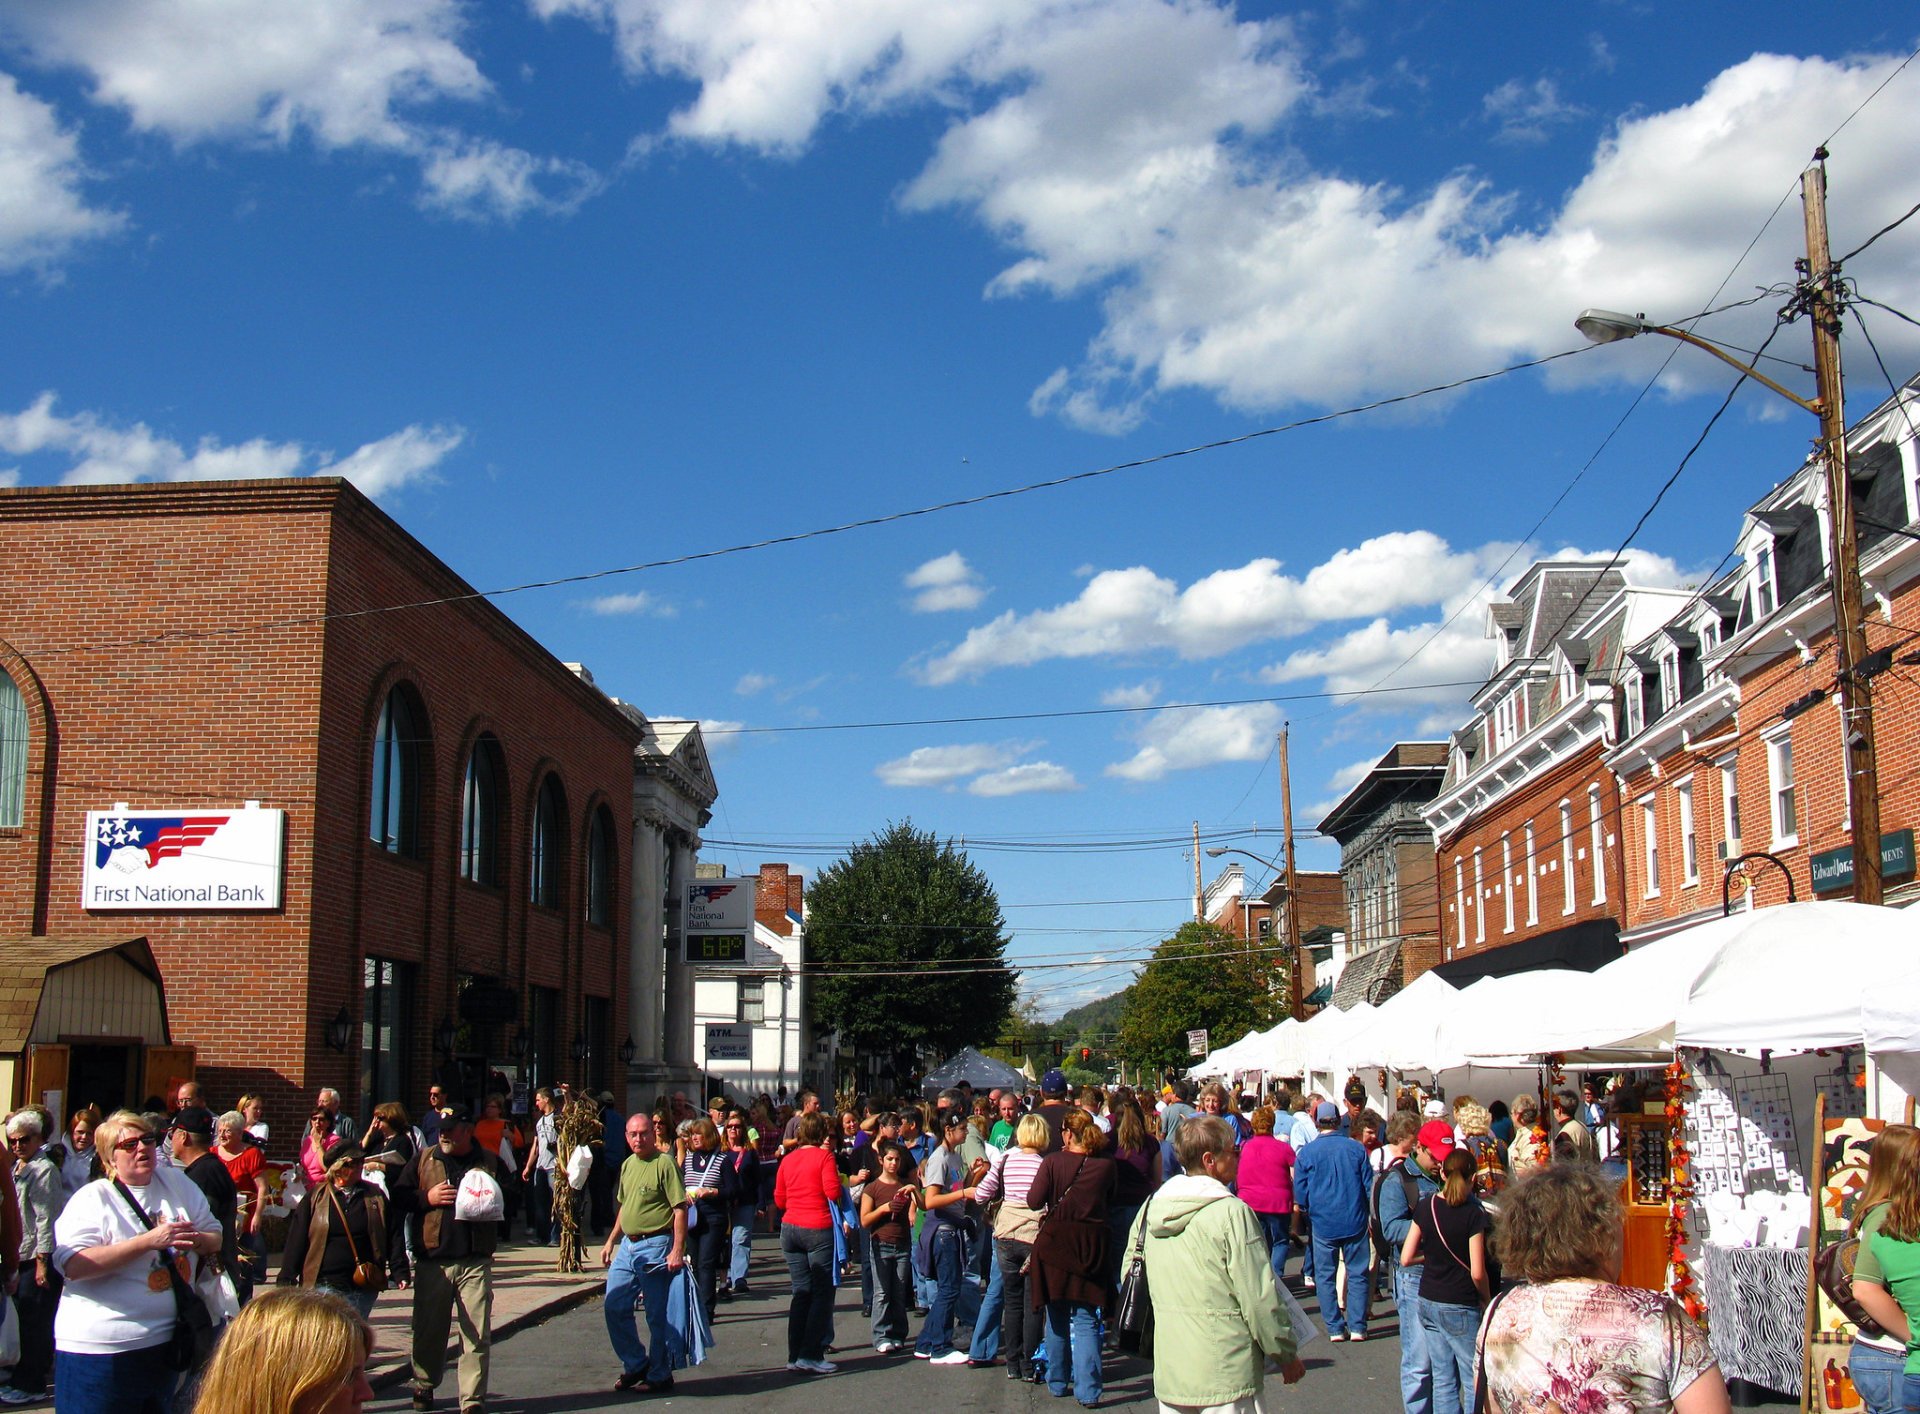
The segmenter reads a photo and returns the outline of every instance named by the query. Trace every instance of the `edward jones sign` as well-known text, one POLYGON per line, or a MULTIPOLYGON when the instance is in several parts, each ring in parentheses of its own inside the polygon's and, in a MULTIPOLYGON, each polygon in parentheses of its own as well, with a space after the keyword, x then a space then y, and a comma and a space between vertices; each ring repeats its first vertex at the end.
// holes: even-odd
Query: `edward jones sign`
POLYGON ((284 811, 251 807, 233 810, 181 809, 93 811, 87 814, 88 835, 83 873, 83 908, 90 911, 243 911, 276 909, 281 905, 284 811))

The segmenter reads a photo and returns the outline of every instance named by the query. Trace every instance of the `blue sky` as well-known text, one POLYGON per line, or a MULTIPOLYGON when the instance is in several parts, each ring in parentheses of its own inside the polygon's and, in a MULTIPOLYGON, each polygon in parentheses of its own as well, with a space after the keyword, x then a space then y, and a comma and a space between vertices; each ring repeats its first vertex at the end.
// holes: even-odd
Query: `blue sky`
MULTIPOLYGON (((1837 6, 1808 48, 1804 11, 1781 4, 1224 6, 1201 0, 822 0, 334 0, 72 0, 0 11, 0 481, 349 474, 475 586, 503 587, 762 540, 1104 468, 1487 372, 1577 346, 1571 318, 1589 304, 1677 319, 1788 279, 1801 236, 1796 174, 1830 138, 1834 246, 1844 252, 1913 205, 1920 62, 1895 75, 1920 35, 1898 6, 1837 6)), ((554 651, 651 713, 707 721, 722 793, 708 858, 818 866, 898 818, 968 841, 1002 893, 1018 958, 1044 1011, 1107 993, 1182 916, 1192 865, 1178 842, 1192 825, 1269 855, 1280 816, 1272 734, 1290 720, 1297 823, 1304 829, 1395 739, 1444 733, 1488 660, 1479 604, 1538 554, 1612 552, 1703 425, 1728 382, 1705 356, 1644 339, 1395 408, 936 515, 498 601, 554 651), (1046 719, 730 735, 725 730, 1082 711, 1106 705, 1150 710, 1046 719), (1355 700, 1320 695, 1378 683, 1400 690, 1355 700), (1195 712, 1164 704, 1287 697, 1195 712)), ((1785 403, 1747 391, 1646 528, 1628 568, 1646 582, 1692 583, 1727 551, 1746 503, 1792 471, 1811 432, 1785 403)), ((1920 315, 1920 225, 1887 237, 1848 269, 1865 295, 1920 315)), ((1866 324, 1895 378, 1916 366, 1916 330, 1882 313, 1866 324)), ((1849 406, 1862 413, 1886 392, 1871 351, 1848 329, 1849 406)), ((1777 299, 1711 318, 1701 332, 1754 348, 1777 299)), ((1804 364, 1806 330, 1793 325, 1769 351, 1804 364)), ((1302 866, 1334 867, 1332 848, 1306 840, 1302 866)))

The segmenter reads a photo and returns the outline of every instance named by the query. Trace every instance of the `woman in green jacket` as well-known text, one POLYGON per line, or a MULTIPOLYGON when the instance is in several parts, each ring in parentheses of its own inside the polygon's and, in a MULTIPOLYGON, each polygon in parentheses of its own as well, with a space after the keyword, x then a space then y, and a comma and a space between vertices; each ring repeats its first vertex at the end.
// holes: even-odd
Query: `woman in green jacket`
POLYGON ((1155 1323, 1154 1392, 1163 1407, 1256 1410, 1269 1359, 1280 1367, 1284 1381, 1291 1385, 1304 1374, 1292 1325, 1275 1285, 1259 1223, 1252 1210, 1229 1190, 1237 1169, 1234 1134, 1218 1117, 1196 1116, 1179 1125, 1174 1140, 1175 1156, 1186 1172, 1167 1181, 1143 1207, 1128 1247, 1142 1246, 1155 1323))

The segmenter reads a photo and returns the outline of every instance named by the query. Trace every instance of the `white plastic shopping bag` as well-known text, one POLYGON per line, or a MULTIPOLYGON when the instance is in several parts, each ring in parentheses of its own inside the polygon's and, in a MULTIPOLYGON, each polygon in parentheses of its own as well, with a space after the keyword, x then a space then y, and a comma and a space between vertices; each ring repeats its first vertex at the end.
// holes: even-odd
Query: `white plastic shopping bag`
POLYGON ((475 1222, 499 1222, 505 1220, 505 1199, 500 1184, 484 1169, 477 1166, 468 1170, 461 1180, 454 1205, 454 1215, 457 1220, 475 1222))
POLYGON ((565 1165, 565 1174, 568 1186, 576 1192, 585 1189, 590 1177, 593 1157, 590 1147, 585 1144, 579 1144, 571 1151, 565 1165))

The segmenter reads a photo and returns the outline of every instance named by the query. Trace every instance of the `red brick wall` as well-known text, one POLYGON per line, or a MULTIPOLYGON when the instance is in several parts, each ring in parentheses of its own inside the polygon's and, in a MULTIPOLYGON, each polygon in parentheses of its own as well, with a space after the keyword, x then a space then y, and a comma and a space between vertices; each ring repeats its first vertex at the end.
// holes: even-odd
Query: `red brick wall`
MULTIPOLYGON (((46 692, 54 728, 35 718, 34 760, 54 763, 48 803, 32 796, 23 829, 0 834, 0 935, 149 936, 165 978, 174 1041, 195 1044, 210 1100, 230 1104, 242 1090, 264 1090, 276 1125, 295 1126, 313 1087, 331 1083, 357 1103, 357 1059, 325 1048, 324 1025, 343 1004, 358 1027, 362 960, 372 954, 417 965, 408 1093, 395 1097, 413 1108, 425 1094, 434 1022, 452 1013, 458 973, 489 972, 509 985, 560 988, 563 1057, 590 994, 608 998, 617 1049, 623 1034, 634 727, 483 600, 317 621, 317 616, 468 594, 467 587, 356 491, 332 481, 0 491, 0 636, 46 692), (285 906, 278 914, 85 914, 79 907, 85 810, 129 805, 234 805, 247 798, 287 811, 285 906), (394 858, 368 841, 372 729, 388 688, 404 680, 418 693, 428 729, 419 859, 394 858), (498 889, 458 879, 459 792, 472 740, 484 729, 499 737, 506 761, 498 889), (546 772, 558 773, 567 803, 561 907, 536 908, 527 901, 532 802, 546 772), (609 808, 616 842, 610 928, 585 923, 588 820, 598 807, 609 808)), ((620 1067, 611 1055, 601 1066, 621 1091, 620 1067)))

